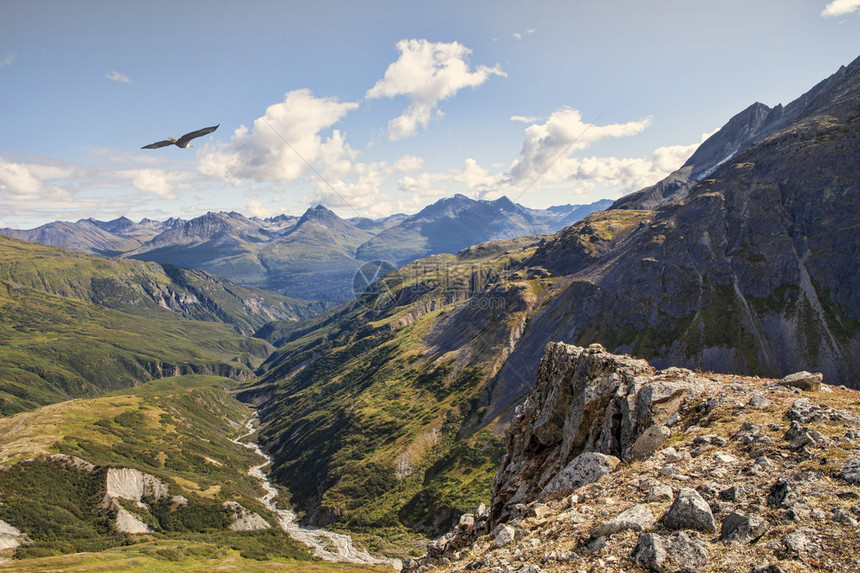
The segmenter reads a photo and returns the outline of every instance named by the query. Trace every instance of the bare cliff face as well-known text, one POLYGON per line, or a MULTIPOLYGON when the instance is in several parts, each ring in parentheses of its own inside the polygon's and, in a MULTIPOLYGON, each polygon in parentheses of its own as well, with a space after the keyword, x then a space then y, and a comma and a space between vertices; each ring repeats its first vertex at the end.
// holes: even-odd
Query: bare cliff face
POLYGON ((596 344, 588 349, 554 342, 546 347, 534 389, 518 411, 507 433, 507 453, 494 482, 491 505, 462 516, 452 532, 429 544, 426 556, 406 561, 406 571, 525 573, 581 571, 733 571, 741 573, 777 573, 822 568, 839 572, 856 571, 860 565, 856 552, 860 503, 860 392, 823 383, 821 373, 799 372, 776 380, 696 372, 678 368, 657 371, 644 361, 609 353, 596 344))

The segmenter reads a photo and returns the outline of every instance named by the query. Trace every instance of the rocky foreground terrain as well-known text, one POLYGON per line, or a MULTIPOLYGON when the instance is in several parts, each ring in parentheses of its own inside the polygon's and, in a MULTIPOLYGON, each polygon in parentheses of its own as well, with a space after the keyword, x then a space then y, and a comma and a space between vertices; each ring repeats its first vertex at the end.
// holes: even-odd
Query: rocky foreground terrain
POLYGON ((507 436, 507 453, 494 484, 491 505, 462 516, 455 530, 430 544, 426 556, 406 562, 406 571, 483 571, 499 573, 531 573, 565 571, 750 572, 859 571, 860 563, 860 392, 823 383, 821 374, 799 373, 777 380, 695 372, 677 367, 657 372, 647 362, 606 352, 599 344, 586 348, 551 342, 541 362, 536 386, 527 401, 519 407, 507 436))

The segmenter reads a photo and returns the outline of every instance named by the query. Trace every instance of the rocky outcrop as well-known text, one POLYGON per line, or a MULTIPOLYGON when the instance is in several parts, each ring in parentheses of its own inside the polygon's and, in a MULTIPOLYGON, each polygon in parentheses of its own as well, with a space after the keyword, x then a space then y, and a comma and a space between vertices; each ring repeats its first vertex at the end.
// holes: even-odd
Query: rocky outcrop
POLYGON ((455 530, 430 544, 426 556, 406 561, 406 571, 458 572, 479 571, 558 573, 570 571, 649 571, 662 572, 730 570, 740 573, 775 573, 802 570, 812 564, 836 572, 860 570, 856 547, 860 500, 860 392, 822 384, 804 389, 784 385, 784 380, 697 373, 675 368, 657 372, 643 361, 608 353, 599 346, 583 348, 558 343, 547 345, 534 391, 518 411, 508 436, 508 453, 494 484, 491 513, 482 508, 463 516, 455 530), (606 468, 607 472, 575 485, 573 467, 598 466, 615 456, 622 461, 606 468), (547 486, 566 474, 564 494, 546 495, 547 486))
POLYGON ((20 546, 28 541, 28 537, 16 528, 4 521, 0 520, 0 551, 15 548, 20 546))
POLYGON ((610 472, 618 464, 609 458, 634 459, 666 439, 670 424, 676 424, 681 410, 688 402, 699 399, 712 386, 712 382, 687 370, 673 369, 658 373, 645 361, 608 353, 599 345, 583 348, 560 343, 552 343, 547 346, 533 391, 525 403, 519 407, 508 436, 508 452, 494 483, 491 519, 493 524, 505 521, 517 512, 517 506, 529 503, 539 498, 564 496, 610 472))
POLYGON ((105 509, 115 513, 114 526, 119 533, 146 533, 151 531, 150 527, 131 512, 126 509, 116 500, 123 499, 132 501, 143 510, 148 506, 143 502, 144 498, 158 500, 168 498, 169 494, 166 486, 156 477, 132 468, 109 468, 106 473, 105 484, 106 491, 100 506, 105 509))

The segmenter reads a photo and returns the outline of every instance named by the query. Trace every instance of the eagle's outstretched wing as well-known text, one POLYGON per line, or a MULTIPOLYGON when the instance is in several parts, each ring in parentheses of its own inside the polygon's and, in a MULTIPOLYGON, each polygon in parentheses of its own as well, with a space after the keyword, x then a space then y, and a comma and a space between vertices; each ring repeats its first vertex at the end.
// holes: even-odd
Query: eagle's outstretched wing
POLYGON ((180 147, 186 147, 192 139, 206 135, 215 131, 220 125, 219 123, 218 125, 197 130, 186 134, 179 138, 179 140, 175 143, 180 147))
POLYGON ((174 144, 174 140, 168 139, 164 140, 144 146, 140 149, 157 149, 165 146, 174 144))

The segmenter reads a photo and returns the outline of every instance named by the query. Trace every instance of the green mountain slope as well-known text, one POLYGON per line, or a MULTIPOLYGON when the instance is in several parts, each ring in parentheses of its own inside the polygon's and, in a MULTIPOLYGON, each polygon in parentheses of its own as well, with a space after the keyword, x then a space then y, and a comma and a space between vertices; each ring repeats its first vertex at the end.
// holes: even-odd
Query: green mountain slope
POLYGON ((125 313, 88 302, 45 293, 3 279, 0 283, 0 367, 0 412, 4 415, 73 397, 98 396, 106 391, 135 385, 150 379, 187 373, 211 373, 240 379, 252 376, 251 369, 268 355, 271 347, 262 340, 243 337, 224 324, 181 320, 170 314, 151 317, 125 313))
POLYGON ((183 318, 228 323, 238 332, 249 336, 269 321, 281 319, 299 319, 312 316, 326 308, 323 304, 287 298, 268 291, 240 286, 204 272, 133 260, 118 260, 86 255, 37 243, 21 241, 0 235, 0 278, 34 289, 141 315, 172 315, 183 318))

